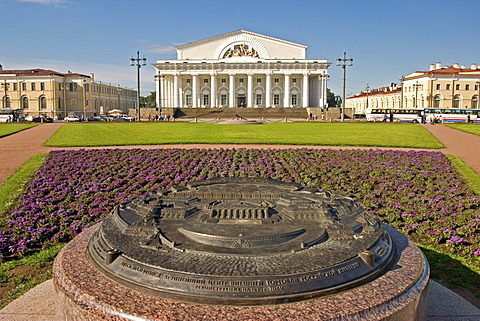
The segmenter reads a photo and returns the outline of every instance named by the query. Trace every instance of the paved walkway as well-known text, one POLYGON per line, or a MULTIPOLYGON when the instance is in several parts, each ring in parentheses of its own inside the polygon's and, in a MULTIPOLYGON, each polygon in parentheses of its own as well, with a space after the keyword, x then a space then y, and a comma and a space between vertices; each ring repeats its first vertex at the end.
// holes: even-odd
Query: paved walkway
MULTIPOLYGON (((43 143, 61 127, 62 123, 42 124, 35 127, 0 139, 0 185, 31 157, 37 154, 57 149, 82 149, 80 148, 60 148, 44 147, 43 143)), ((42 321, 59 320, 56 316, 56 297, 52 279, 41 284, 10 304, 0 311, 0 321, 13 321, 17 320, 28 321, 42 321)), ((434 281, 431 281, 429 291, 428 316, 426 321, 480 321, 480 309, 453 292, 434 281)), ((480 175, 480 137, 454 130, 442 125, 424 125, 426 129, 438 138, 446 147, 441 152, 456 155, 480 175)), ((111 148, 218 148, 272 148, 272 146, 264 145, 162 145, 160 146, 130 146, 120 147, 116 146, 111 148)), ((285 146, 281 145, 274 148, 302 148, 355 149, 373 149, 371 148, 316 146, 285 146)))

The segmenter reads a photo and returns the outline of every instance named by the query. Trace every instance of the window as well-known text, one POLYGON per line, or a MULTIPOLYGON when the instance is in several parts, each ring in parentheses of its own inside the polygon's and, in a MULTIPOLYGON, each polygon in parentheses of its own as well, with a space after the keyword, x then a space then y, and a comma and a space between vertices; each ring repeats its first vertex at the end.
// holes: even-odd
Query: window
POLYGON ((261 78, 257 78, 256 81, 257 83, 261 83, 261 78))
POLYGON ((256 94, 256 105, 261 105, 262 103, 262 95, 260 94, 256 94))
POLYGON ((278 94, 274 94, 273 97, 273 104, 275 105, 279 105, 280 99, 280 95, 278 94))
POLYGON ((203 80, 204 83, 208 83, 208 79, 206 78, 204 79, 203 80))
POLYGON ((434 98, 434 104, 433 104, 434 106, 432 107, 436 108, 440 108, 440 104, 441 100, 440 95, 436 95, 434 98))
POLYGON ((465 90, 470 90, 470 85, 468 84, 465 85, 465 90))
POLYGON ((239 82, 242 83, 244 82, 244 79, 243 78, 239 78, 239 82))
POLYGON ((227 104, 227 96, 228 95, 222 94, 220 98, 221 102, 221 105, 224 106, 227 104))
POLYGON ((78 85, 75 83, 69 83, 69 91, 77 91, 78 89, 78 85))
POLYGON ((475 90, 479 90, 479 86, 477 83, 475 86, 475 90))
POLYGON ((457 94, 454 98, 453 107, 456 108, 460 108, 460 98, 457 94))
POLYGON ((274 78, 274 82, 277 83, 279 83, 279 78, 274 78))
POLYGON ((186 95, 186 104, 187 106, 191 106, 192 104, 192 96, 190 95, 186 95))
POLYGON ((40 108, 42 109, 46 109, 47 107, 47 101, 45 96, 42 96, 40 99, 40 108))
POLYGON ((291 104, 292 106, 296 106, 297 104, 297 94, 292 94, 291 97, 291 104))
POLYGON ((209 96, 210 95, 207 94, 203 95, 203 104, 204 106, 208 106, 209 104, 209 96))
POLYGON ((26 91, 26 83, 24 82, 20 83, 22 84, 21 88, 22 86, 22 91, 26 91))
POLYGON ((28 104, 29 106, 28 102, 28 98, 27 97, 23 97, 22 100, 22 108, 24 109, 28 109, 28 104))
POLYGON ((292 83, 296 83, 297 81, 296 77, 295 79, 294 77, 292 80, 292 83))
POLYGON ((33 91, 37 90, 35 88, 35 83, 31 83, 31 90, 33 91))
POLYGON ((5 96, 4 99, 4 104, 5 108, 11 108, 10 102, 10 98, 7 96, 5 96))
POLYGON ((40 90, 43 91, 45 90, 45 84, 46 83, 42 82, 40 84, 40 90))
POLYGON ((221 81, 221 83, 226 83, 226 78, 222 78, 221 81))
POLYGON ((13 91, 17 91, 17 83, 13 83, 13 91))
POLYGON ((436 84, 436 90, 440 90, 441 89, 441 85, 440 84, 436 84))
POLYGON ((456 90, 460 90, 460 84, 456 84, 456 90))
POLYGON ((450 84, 447 84, 446 86, 446 90, 450 90, 450 86, 451 88, 450 84))
POLYGON ((85 84, 84 87, 85 85, 85 92, 89 92, 89 84, 85 84))
POLYGON ((62 109, 62 97, 58 97, 58 109, 62 109))
POLYGON ((479 97, 478 96, 474 96, 472 99, 472 108, 474 109, 478 109, 478 105, 479 107, 478 103, 479 99, 478 99, 479 97))
POLYGON ((191 83, 191 79, 186 79, 186 83, 189 84, 191 83))

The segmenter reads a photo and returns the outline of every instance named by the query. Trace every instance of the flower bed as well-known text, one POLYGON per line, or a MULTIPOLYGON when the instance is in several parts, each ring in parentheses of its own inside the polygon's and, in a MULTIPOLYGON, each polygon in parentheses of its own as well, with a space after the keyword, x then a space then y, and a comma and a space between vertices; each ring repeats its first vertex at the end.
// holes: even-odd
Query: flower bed
POLYGON ((130 198, 194 180, 225 176, 246 176, 269 177, 286 181, 294 181, 306 186, 326 189, 352 197, 383 220, 426 244, 436 244, 448 251, 468 258, 477 265, 480 254, 480 219, 478 213, 480 199, 458 179, 448 159, 440 152, 357 150, 346 151, 301 149, 273 150, 238 149, 234 150, 218 149, 169 149, 147 150, 133 149, 129 150, 91 150, 50 152, 46 162, 26 189, 5 230, 0 231, 0 253, 4 255, 29 252, 55 243, 68 241, 87 227, 99 222, 117 204, 130 198))

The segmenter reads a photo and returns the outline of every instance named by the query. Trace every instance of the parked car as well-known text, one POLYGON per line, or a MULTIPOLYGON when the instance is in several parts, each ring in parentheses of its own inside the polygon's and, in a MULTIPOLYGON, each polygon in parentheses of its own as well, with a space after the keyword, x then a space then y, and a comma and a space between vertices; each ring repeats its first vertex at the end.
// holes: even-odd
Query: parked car
POLYGON ((30 121, 32 122, 39 123, 53 123, 53 118, 50 117, 45 115, 39 115, 35 116, 30 116, 26 118, 31 119, 30 121))
POLYGON ((117 118, 120 118, 127 121, 134 121, 135 119, 136 118, 126 114, 121 114, 117 116, 119 117, 117 118))
POLYGON ((70 115, 64 118, 64 120, 68 122, 79 122, 80 120, 80 118, 74 115, 70 115))

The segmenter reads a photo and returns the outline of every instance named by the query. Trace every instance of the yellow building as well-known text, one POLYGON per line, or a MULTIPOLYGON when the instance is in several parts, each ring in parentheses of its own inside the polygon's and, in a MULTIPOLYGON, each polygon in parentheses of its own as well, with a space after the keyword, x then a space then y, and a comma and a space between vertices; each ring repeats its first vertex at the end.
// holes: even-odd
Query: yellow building
POLYGON ((355 108, 355 114, 365 114, 366 106, 377 108, 399 108, 408 109, 439 108, 446 109, 450 108, 479 109, 480 83, 480 68, 475 64, 471 64, 470 68, 456 64, 449 66, 444 66, 440 63, 430 65, 430 71, 417 71, 405 76, 402 80, 402 85, 397 87, 393 84, 389 87, 372 90, 366 90, 352 97, 346 98, 346 108, 355 108))
POLYGON ((25 116, 45 115, 55 118, 61 119, 68 115, 74 115, 88 117, 105 114, 111 109, 119 109, 127 113, 129 108, 135 108, 136 102, 136 91, 118 86, 95 81, 93 74, 87 75, 76 73, 62 73, 50 70, 39 69, 17 70, 0 70, 0 87, 2 99, 1 109, 22 109, 25 116))

